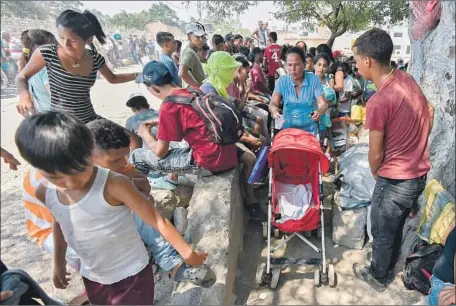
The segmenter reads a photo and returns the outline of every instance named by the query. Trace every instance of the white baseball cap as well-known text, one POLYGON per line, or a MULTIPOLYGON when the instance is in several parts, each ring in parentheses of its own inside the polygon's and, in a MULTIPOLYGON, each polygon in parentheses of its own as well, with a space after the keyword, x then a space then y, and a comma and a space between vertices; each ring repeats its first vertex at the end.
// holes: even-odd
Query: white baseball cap
POLYGON ((201 23, 197 22, 191 22, 186 25, 186 34, 188 34, 192 33, 198 36, 202 36, 206 35, 205 29, 203 25, 201 23))

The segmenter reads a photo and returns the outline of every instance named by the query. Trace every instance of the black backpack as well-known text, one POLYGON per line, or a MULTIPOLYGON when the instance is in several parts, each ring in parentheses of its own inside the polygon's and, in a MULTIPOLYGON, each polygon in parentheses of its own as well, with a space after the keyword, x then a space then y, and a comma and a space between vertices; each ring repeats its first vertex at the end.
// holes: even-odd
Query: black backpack
POLYGON ((189 89, 192 96, 176 95, 168 96, 163 102, 168 102, 191 105, 203 120, 212 135, 212 142, 222 145, 228 145, 238 143, 244 132, 244 128, 242 124, 242 118, 241 114, 236 108, 233 103, 215 94, 205 94, 199 90, 189 89))
POLYGON ((429 294, 431 286, 429 277, 432 273, 433 268, 443 251, 443 247, 441 245, 433 244, 422 244, 417 246, 417 250, 406 258, 404 267, 402 280, 406 288, 410 290, 415 290, 427 295, 429 294))

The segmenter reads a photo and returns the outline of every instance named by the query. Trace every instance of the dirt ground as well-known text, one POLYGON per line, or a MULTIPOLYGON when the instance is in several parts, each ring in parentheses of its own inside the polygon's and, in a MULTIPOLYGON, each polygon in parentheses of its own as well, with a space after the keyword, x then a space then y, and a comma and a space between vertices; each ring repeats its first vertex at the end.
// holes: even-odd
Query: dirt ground
MULTIPOLYGON (((372 290, 368 286, 353 278, 351 268, 355 261, 364 262, 366 252, 350 250, 342 247, 335 248, 329 236, 327 240, 328 257, 335 266, 337 277, 337 287, 331 288, 326 286, 314 287, 312 267, 300 266, 284 267, 279 282, 278 289, 258 288, 255 283, 255 276, 258 265, 266 260, 265 243, 262 237, 262 230, 260 224, 248 224, 245 233, 243 251, 239 259, 239 264, 236 288, 237 305, 296 304, 316 305, 321 304, 395 305, 409 305, 415 303, 420 299, 420 295, 406 290, 398 277, 385 293, 380 294, 372 290)), ((63 301, 67 302, 83 290, 81 278, 77 273, 72 273, 70 285, 66 290, 54 290, 50 281, 51 269, 51 256, 43 251, 27 238, 25 225, 21 191, 23 178, 28 167, 20 157, 14 144, 14 133, 21 120, 21 116, 17 114, 15 106, 17 101, 15 89, 1 92, 1 146, 15 155, 23 164, 18 171, 12 171, 2 163, 1 168, 1 258, 8 267, 23 269, 39 282, 46 292, 63 301)), ((152 107, 157 109, 160 103, 149 96, 144 87, 133 83, 113 85, 100 78, 92 90, 92 99, 97 113, 122 125, 130 114, 129 110, 125 107, 125 103, 130 94, 140 92, 147 96, 152 107)), ((290 242, 285 255, 293 257, 316 257, 316 253, 296 238, 290 242)), ((173 286, 172 281, 161 279, 156 292, 156 299, 159 304, 166 303, 173 286)), ((128 72, 139 71, 141 67, 128 68, 128 72)), ((320 243, 315 237, 310 240, 320 247, 320 243)))

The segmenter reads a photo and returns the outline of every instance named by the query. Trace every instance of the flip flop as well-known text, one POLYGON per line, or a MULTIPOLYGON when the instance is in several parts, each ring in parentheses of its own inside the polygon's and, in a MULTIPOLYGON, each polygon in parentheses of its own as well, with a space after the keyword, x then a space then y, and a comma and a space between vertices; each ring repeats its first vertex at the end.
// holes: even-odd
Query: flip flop
POLYGON ((152 188, 168 190, 173 191, 177 188, 177 184, 175 184, 166 179, 166 176, 161 176, 163 177, 155 178, 148 177, 149 182, 152 188))

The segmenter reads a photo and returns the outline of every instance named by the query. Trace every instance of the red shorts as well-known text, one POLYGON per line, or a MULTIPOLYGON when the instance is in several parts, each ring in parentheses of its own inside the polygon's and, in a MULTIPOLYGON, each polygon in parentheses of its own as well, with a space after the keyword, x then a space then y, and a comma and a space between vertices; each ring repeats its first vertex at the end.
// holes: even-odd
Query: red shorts
POLYGON ((124 279, 116 283, 105 285, 83 278, 84 284, 87 294, 88 299, 92 305, 152 305, 154 300, 154 280, 152 266, 148 264, 144 269, 137 274, 124 279))

